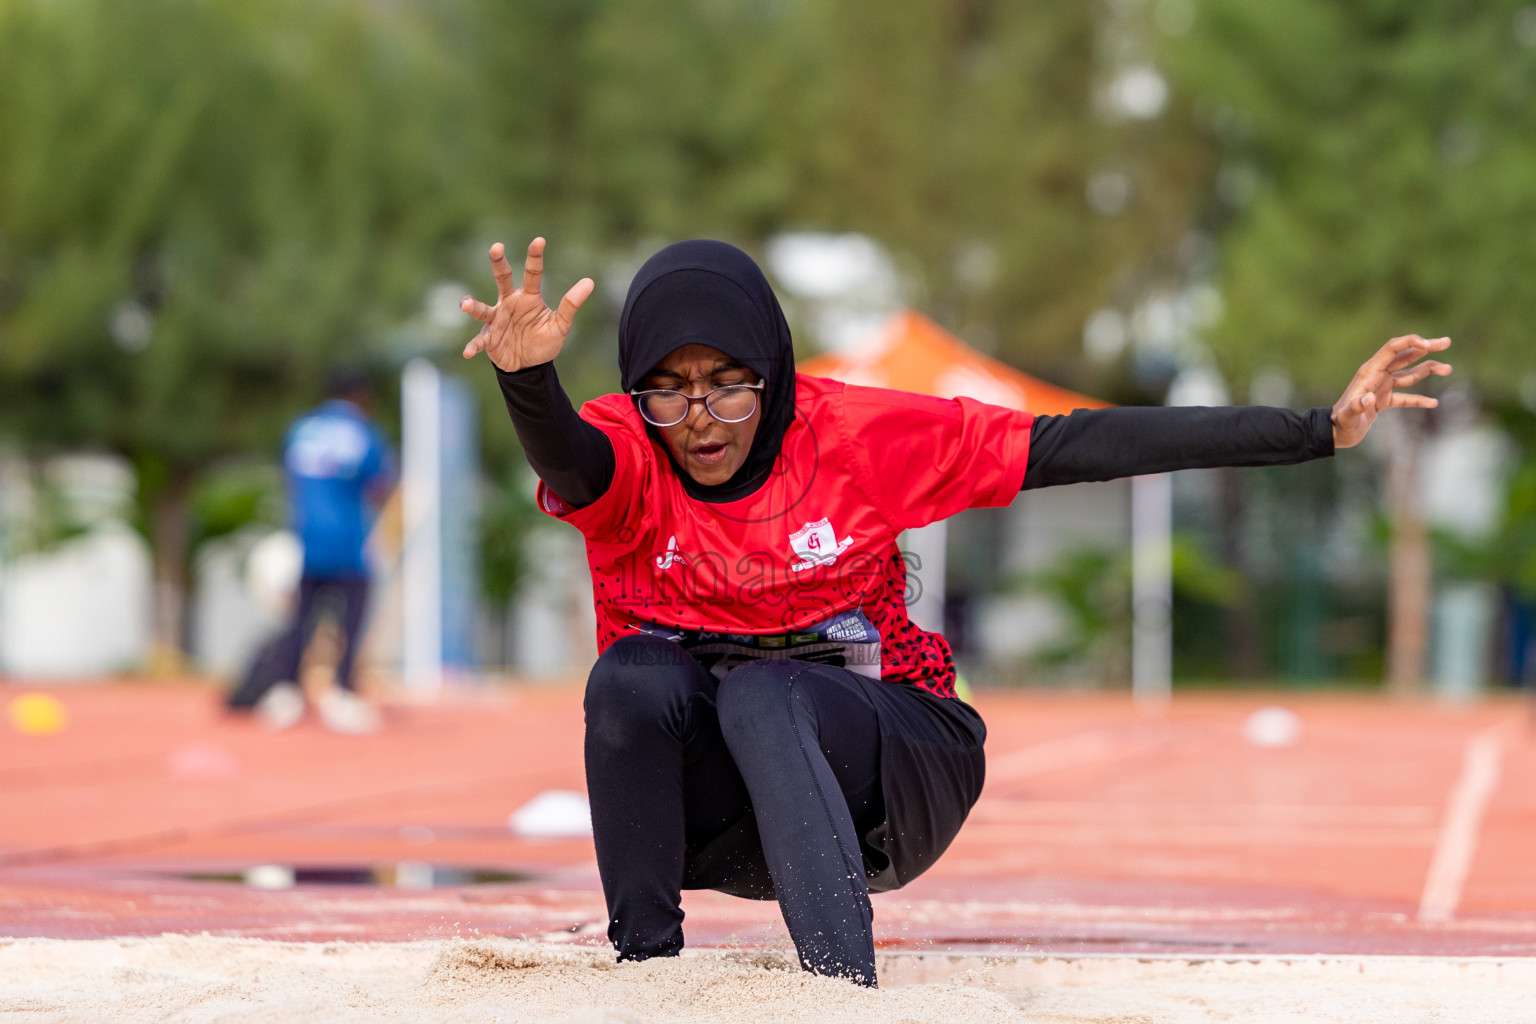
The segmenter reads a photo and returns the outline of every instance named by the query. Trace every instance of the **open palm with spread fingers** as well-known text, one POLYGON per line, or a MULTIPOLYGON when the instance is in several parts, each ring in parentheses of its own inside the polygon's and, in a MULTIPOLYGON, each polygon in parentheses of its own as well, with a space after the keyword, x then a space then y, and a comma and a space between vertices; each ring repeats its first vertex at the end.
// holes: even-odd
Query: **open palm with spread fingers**
POLYGON ((1439 400, 1428 396, 1395 390, 1418 384, 1431 375, 1445 376, 1453 372, 1450 364, 1431 359, 1419 362, 1427 354, 1444 350, 1452 344, 1449 337, 1425 340, 1416 334, 1391 339, 1359 369, 1332 411, 1335 448, 1346 448, 1358 444, 1366 435, 1379 412, 1386 408, 1435 408, 1439 400))
POLYGON ((541 294, 545 238, 533 239, 527 250, 522 286, 517 288, 502 242, 492 245, 489 254, 498 289, 498 300, 493 307, 465 295, 460 308, 485 325, 464 348, 463 355, 467 360, 483 350, 498 368, 510 372, 549 362, 560 352, 572 326, 574 315, 595 288, 592 278, 584 278, 571 287, 553 311, 546 305, 541 294))

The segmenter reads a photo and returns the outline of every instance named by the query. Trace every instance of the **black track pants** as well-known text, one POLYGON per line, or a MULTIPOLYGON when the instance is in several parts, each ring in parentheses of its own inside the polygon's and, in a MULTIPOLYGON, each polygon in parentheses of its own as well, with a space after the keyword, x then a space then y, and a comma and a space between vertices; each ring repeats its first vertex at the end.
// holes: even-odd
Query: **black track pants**
POLYGON ((736 668, 719 682, 674 642, 637 635, 615 642, 596 663, 586 691, 586 767, 598 865, 609 910, 609 936, 623 960, 676 954, 683 947, 681 889, 708 888, 757 899, 777 898, 804 968, 819 973, 875 984, 871 905, 866 877, 866 836, 886 819, 881 790, 881 721, 866 688, 876 684, 835 667, 796 661, 762 661, 736 668))

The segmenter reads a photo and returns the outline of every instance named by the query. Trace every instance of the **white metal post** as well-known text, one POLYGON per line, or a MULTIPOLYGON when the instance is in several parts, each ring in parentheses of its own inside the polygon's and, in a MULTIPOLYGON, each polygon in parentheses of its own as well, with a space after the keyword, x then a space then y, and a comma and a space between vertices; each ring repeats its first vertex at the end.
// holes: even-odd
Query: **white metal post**
POLYGON ((440 512, 441 382, 439 372, 428 360, 417 358, 408 363, 402 375, 402 482, 403 543, 401 572, 403 613, 402 634, 402 679, 407 692, 420 699, 435 698, 442 685, 441 523, 440 512))
POLYGON ((1171 553, 1172 489, 1170 474, 1153 474, 1131 478, 1132 558, 1132 690, 1135 703, 1144 710, 1157 712, 1167 706, 1171 696, 1172 634, 1171 625, 1172 579, 1171 553))
POLYGON ((907 567, 910 590, 917 590, 916 599, 908 604, 908 616, 917 627, 928 632, 941 632, 944 627, 947 520, 940 520, 923 527, 909 530, 905 534, 903 549, 906 553, 916 556, 907 567))

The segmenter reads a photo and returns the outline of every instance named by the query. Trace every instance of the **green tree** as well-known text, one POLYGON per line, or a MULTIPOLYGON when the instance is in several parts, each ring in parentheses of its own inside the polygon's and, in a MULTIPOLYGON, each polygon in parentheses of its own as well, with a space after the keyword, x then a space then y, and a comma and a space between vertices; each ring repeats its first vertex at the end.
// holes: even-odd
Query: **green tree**
POLYGON ((122 452, 139 467, 141 504, 156 556, 158 641, 162 652, 180 649, 192 485, 204 468, 226 454, 275 450, 287 418, 316 395, 325 369, 342 356, 356 356, 419 306, 449 241, 465 231, 475 200, 463 183, 464 77, 423 10, 348 0, 247 4, 229 0, 156 0, 124 5, 101 0, 6 0, 0 4, 0 428, 36 446, 94 446, 122 452))
MULTIPOLYGON (((556 282, 590 273, 632 262, 660 242, 695 235, 722 237, 751 249, 784 228, 865 232, 892 250, 917 287, 917 300, 944 323, 1011 360, 1069 383, 1087 377, 1079 342, 1087 315, 1106 302, 1128 303, 1153 282, 1182 271, 1179 255, 1208 158, 1184 125, 1096 114, 1106 59, 1094 42, 1106 8, 1031 0, 975 0, 938 4, 913 0, 590 0, 575 4, 524 0, 510 5, 475 5, 468 25, 508 20, 517 32, 478 32, 467 46, 486 97, 483 159, 496 197, 486 217, 520 235, 547 234, 556 282), (1098 173, 1124 174, 1129 193, 1122 210, 1096 214, 1084 197, 1090 180, 1098 173)), ((586 308, 572 349, 612 361, 601 307, 586 308)))
MULTIPOLYGON (((1458 376, 1496 396, 1508 394, 1529 365, 1526 329, 1536 311, 1536 283, 1522 266, 1536 207, 1536 19, 1519 0, 1377 0, 1343 5, 1313 0, 1197 0, 1191 32, 1164 45, 1166 63, 1216 156, 1204 219, 1220 236, 1219 281, 1227 312, 1210 339, 1224 368, 1240 387, 1261 366, 1283 366, 1311 399, 1331 401, 1365 352, 1394 334, 1452 335, 1458 376)), ((1413 444, 1390 467, 1388 489, 1393 511, 1390 681, 1399 689, 1416 689, 1421 675, 1428 595, 1429 537, 1415 500, 1413 444)), ((1402 416, 1404 431, 1418 431, 1424 418, 1402 416)))
POLYGON ((1103 99, 1115 63, 1102 42, 1109 5, 1007 0, 897 4, 849 0, 820 6, 816 54, 825 79, 823 128, 804 141, 806 165, 793 214, 801 221, 864 230, 894 249, 922 286, 922 306, 968 339, 1027 369, 1079 387, 1098 386, 1081 356, 1082 329, 1091 312, 1107 304, 1129 305, 1148 289, 1182 275, 1180 248, 1191 221, 1204 149, 1186 144, 1187 134, 1176 120, 1120 116, 1103 99), (1093 209, 1087 198, 1090 183, 1102 175, 1123 191, 1119 200, 1093 209))

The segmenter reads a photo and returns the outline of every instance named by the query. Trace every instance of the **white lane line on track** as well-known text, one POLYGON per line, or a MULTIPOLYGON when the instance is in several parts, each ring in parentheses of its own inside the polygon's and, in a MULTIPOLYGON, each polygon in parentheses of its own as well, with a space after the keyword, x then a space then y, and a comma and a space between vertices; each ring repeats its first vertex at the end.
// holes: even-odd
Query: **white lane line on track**
POLYGON ((1168 729, 1139 727, 1131 731, 1107 729, 1092 731, 1049 741, 989 759, 986 770, 988 781, 1011 781, 1066 768, 1084 767, 1132 755, 1162 744, 1166 741, 1168 729))
POLYGON ((1421 898, 1417 919, 1426 922, 1444 922, 1452 919, 1459 904, 1475 853, 1483 816, 1499 782, 1503 726, 1495 726, 1473 736, 1466 746, 1462 772, 1450 795, 1421 898))

